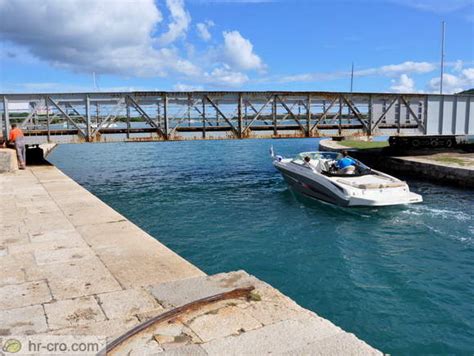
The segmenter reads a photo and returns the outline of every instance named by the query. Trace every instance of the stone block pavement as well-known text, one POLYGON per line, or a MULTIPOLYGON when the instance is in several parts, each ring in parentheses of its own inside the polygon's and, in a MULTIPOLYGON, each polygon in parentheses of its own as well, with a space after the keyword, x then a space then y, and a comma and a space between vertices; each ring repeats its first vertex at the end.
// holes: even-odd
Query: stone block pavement
POLYGON ((275 354, 380 354, 380 352, 326 320, 303 308, 267 284, 241 271, 208 276, 133 224, 53 166, 33 166, 24 171, 0 174, 0 290, 0 336, 17 335, 90 335, 105 336, 110 341, 139 323, 173 308, 202 298, 244 286, 254 285, 256 289, 249 300, 236 299, 217 302, 180 316, 170 321, 152 326, 114 350, 113 354, 141 355, 148 354, 172 355, 275 354))

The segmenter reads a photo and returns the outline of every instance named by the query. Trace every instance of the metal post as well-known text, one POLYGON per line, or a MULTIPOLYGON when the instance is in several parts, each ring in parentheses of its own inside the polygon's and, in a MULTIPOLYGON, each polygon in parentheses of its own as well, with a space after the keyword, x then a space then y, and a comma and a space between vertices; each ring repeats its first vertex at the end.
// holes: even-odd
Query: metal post
POLYGON ((165 140, 168 140, 169 129, 168 112, 168 98, 167 93, 164 93, 163 96, 163 104, 164 102, 163 109, 164 128, 164 136, 165 140))
POLYGON ((343 99, 341 95, 339 98, 339 107, 338 128, 338 132, 339 136, 342 136, 342 119, 343 103, 343 99))
POLYGON ((442 135, 444 123, 443 124, 444 114, 444 96, 441 96, 440 99, 439 120, 438 118, 438 134, 441 135, 442 135))
POLYGON ((456 133, 456 123, 457 119, 458 101, 458 96, 455 96, 454 99, 452 117, 452 134, 455 135, 456 133))
POLYGON ((189 128, 191 125, 191 112, 192 98, 191 94, 188 94, 188 99, 187 104, 188 102, 187 109, 188 126, 189 128))
POLYGON ((423 105, 422 101, 419 101, 418 104, 418 120, 419 122, 423 122, 423 105))
POLYGON ((8 100, 6 96, 3 96, 3 105, 4 109, 3 111, 4 121, 3 121, 5 126, 4 127, 4 137, 7 141, 9 136, 10 130, 10 121, 9 117, 8 100))
POLYGON ((397 130, 397 134, 400 134, 401 128, 401 97, 399 96, 397 101, 396 108, 396 116, 397 130))
POLYGON ((202 101, 202 138, 205 139, 206 137, 206 114, 205 110, 206 106, 206 100, 205 96, 203 96, 202 101))
POLYGON ((368 119, 369 119, 368 126, 367 136, 370 137, 372 136, 373 117, 373 97, 371 94, 369 97, 368 119))
POLYGON ((353 87, 354 71, 354 62, 352 62, 351 75, 350 89, 351 95, 353 91, 353 87))
POLYGON ((90 100, 89 95, 86 95, 86 139, 89 143, 91 140, 92 129, 91 126, 91 119, 90 104, 90 100))
POLYGON ((410 102, 408 99, 406 102, 407 109, 405 115, 405 123, 408 124, 409 124, 410 120, 410 112, 409 110, 410 106, 410 102))
POLYGON ((425 136, 428 132, 428 96, 425 96, 424 102, 423 105, 423 115, 424 131, 425 136))
MULTIPOLYGON (((219 114, 217 110, 216 111, 216 125, 219 126, 219 114)), ((219 101, 217 100, 215 102, 217 107, 219 105, 219 101)))
POLYGON ((469 133, 470 125, 470 112, 471 108, 470 107, 471 103, 471 99, 468 95, 466 103, 466 110, 465 127, 465 133, 466 135, 469 133))
MULTIPOLYGON (((353 85, 354 73, 354 64, 352 61, 351 72, 350 90, 350 99, 348 99, 352 102, 353 85)), ((348 105, 347 112, 347 116, 350 124, 352 121, 353 115, 351 115, 351 110, 348 105)))
POLYGON ((238 104, 238 138, 241 139, 242 137, 243 128, 242 124, 243 116, 242 106, 243 100, 242 93, 239 93, 238 104))
POLYGON ((444 50, 445 42, 445 21, 442 21, 442 25, 441 44, 441 56, 440 75, 440 94, 443 94, 443 84, 444 66, 444 60, 445 54, 444 50))
POLYGON ((244 104, 244 117, 245 117, 244 121, 246 126, 248 125, 248 106, 247 99, 244 104))
POLYGON ((49 105, 49 103, 46 97, 45 100, 46 107, 47 125, 47 138, 48 144, 51 141, 50 124, 49 105))
MULTIPOLYGON (((33 117, 32 118, 33 124, 35 127, 38 126, 38 118, 36 106, 39 104, 36 101, 34 104, 33 102, 33 106, 32 108, 34 111, 33 117)), ((67 108, 66 109, 66 113, 68 113, 67 108)))
POLYGON ((312 117, 311 106, 312 102, 311 94, 308 94, 307 103, 307 124, 306 135, 307 137, 311 137, 312 136, 311 129, 311 123, 312 117))
POLYGON ((161 127, 161 110, 159 101, 158 100, 156 104, 157 110, 157 121, 158 127, 162 128, 161 127))
MULTIPOLYGON (((384 112, 385 114, 387 107, 387 100, 385 99, 383 99, 382 112, 384 112)), ((382 123, 385 124, 386 122, 386 116, 384 115, 382 119, 382 123)))
POLYGON ((276 136, 278 135, 277 124, 277 105, 276 98, 277 100, 277 95, 274 95, 273 99, 272 108, 272 114, 273 128, 273 132, 274 136, 276 136))
POLYGON ((130 122, 131 116, 130 106, 128 100, 126 102, 126 109, 127 123, 127 127, 126 138, 129 139, 130 139, 130 130, 131 126, 130 122))

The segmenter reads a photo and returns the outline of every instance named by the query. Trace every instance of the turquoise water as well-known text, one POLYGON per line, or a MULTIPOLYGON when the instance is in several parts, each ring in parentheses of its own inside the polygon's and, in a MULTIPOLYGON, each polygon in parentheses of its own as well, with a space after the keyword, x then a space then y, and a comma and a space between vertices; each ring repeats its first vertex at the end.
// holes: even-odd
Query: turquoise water
POLYGON ((200 141, 156 143, 125 143, 66 145, 59 146, 50 156, 50 160, 66 173, 139 226, 208 273, 244 269, 278 288, 301 304, 385 352, 393 354, 474 354, 474 192, 410 180, 412 190, 423 195, 425 200, 423 204, 404 207, 345 209, 306 200, 293 195, 272 165, 268 155, 269 146, 273 144, 279 154, 288 155, 315 149, 318 141, 314 139, 284 140, 200 141))

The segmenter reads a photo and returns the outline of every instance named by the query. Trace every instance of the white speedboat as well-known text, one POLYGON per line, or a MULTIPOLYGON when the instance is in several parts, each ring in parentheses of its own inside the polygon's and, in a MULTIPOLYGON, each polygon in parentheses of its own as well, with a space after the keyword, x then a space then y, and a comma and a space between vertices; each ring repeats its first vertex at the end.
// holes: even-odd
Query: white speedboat
POLYGON ((285 158, 274 154, 272 149, 273 164, 282 174, 287 183, 295 190, 305 196, 341 206, 351 207, 356 206, 383 206, 407 204, 422 202, 422 196, 411 192, 406 182, 381 172, 371 169, 360 162, 356 160, 355 170, 350 173, 342 173, 336 167, 336 162, 342 156, 334 152, 303 152, 292 158, 285 158))

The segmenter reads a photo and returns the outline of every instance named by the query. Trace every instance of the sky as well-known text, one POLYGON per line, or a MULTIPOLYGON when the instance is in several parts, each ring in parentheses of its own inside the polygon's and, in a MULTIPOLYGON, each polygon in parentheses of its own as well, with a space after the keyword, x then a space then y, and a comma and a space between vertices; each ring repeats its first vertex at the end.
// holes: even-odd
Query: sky
POLYGON ((354 62, 354 92, 374 92, 431 93, 439 92, 441 45, 441 22, 446 22, 444 93, 453 93, 474 87, 474 0, 197 0, 0 0, 0 93, 124 91, 156 90, 161 91, 230 90, 346 91, 350 90, 351 67, 354 62))

